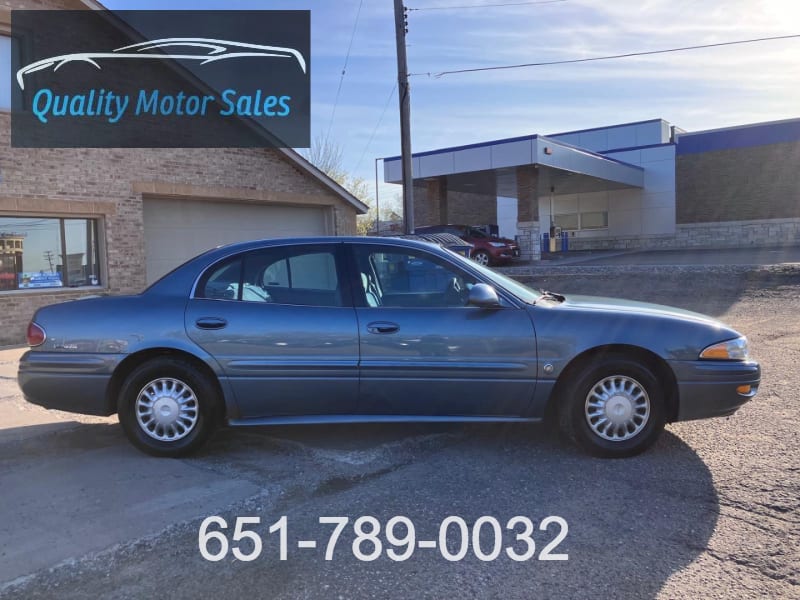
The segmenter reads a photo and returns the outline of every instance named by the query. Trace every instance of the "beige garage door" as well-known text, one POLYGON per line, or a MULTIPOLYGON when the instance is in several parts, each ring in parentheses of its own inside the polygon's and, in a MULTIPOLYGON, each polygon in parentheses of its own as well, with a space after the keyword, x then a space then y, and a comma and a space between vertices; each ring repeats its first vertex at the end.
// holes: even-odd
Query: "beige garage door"
POLYGON ((328 234, 327 209, 312 207, 270 206, 240 203, 151 198, 144 200, 143 211, 147 282, 151 283, 191 257, 216 246, 233 242, 267 238, 321 235, 328 234))

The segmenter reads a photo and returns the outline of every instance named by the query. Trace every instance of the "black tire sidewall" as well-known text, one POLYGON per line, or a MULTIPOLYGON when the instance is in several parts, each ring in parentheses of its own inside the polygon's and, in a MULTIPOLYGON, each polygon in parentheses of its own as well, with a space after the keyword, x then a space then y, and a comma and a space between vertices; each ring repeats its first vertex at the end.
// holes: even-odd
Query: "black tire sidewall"
POLYGON ((205 442, 212 432, 217 421, 219 399, 216 390, 206 375, 189 363, 183 360, 166 358, 151 360, 134 369, 123 383, 118 400, 118 417, 123 430, 130 441, 143 452, 160 457, 178 457, 187 455, 193 452, 205 442), (136 418, 135 409, 136 398, 145 385, 154 380, 165 377, 173 378, 183 382, 191 388, 197 398, 199 409, 197 422, 194 428, 187 436, 173 442, 163 442, 152 438, 143 431, 136 418))
POLYGON ((637 361, 625 358, 609 358, 593 363, 579 375, 575 382, 567 392, 566 404, 568 424, 572 438, 584 449, 593 455, 608 458, 621 458, 639 454, 651 446, 659 436, 665 426, 665 404, 663 387, 650 369, 637 361), (613 442, 602 438, 592 431, 585 417, 585 404, 588 393, 602 379, 616 375, 623 375, 635 379, 647 392, 650 402, 650 415, 644 429, 629 440, 613 442))

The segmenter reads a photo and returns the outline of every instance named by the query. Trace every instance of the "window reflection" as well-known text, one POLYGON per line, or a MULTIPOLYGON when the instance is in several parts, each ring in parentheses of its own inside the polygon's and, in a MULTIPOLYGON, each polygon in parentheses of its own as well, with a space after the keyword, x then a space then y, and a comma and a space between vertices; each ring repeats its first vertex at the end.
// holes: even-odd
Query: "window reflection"
POLYGON ((100 285, 98 262, 97 220, 26 217, 0 217, 0 291, 28 289, 100 285))

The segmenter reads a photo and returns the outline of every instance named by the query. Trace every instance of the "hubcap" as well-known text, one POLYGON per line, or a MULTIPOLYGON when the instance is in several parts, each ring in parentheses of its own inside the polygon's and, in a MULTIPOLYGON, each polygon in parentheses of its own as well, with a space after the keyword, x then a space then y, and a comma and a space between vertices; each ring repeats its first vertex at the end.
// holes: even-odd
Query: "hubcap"
POLYGON ((474 256, 474 260, 479 264, 483 265, 484 266, 488 265, 489 261, 489 256, 483 253, 479 253, 474 256))
POLYGON ((159 378, 145 385, 140 392, 135 403, 135 408, 137 421, 142 430, 153 439, 170 442, 182 439, 192 431, 197 423, 199 408, 197 399, 192 389, 182 381, 171 378, 159 378))
POLYGON ((647 424, 650 413, 650 400, 646 391, 640 383, 628 376, 614 375, 603 379, 595 384, 586 396, 585 409, 586 421, 593 432, 602 438, 611 441, 624 441, 636 436, 647 424))

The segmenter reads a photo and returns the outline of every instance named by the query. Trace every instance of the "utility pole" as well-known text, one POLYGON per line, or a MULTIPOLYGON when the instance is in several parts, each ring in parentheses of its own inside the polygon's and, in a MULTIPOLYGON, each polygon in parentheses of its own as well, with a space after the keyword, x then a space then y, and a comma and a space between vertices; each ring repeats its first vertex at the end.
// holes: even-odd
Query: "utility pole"
POLYGON ((54 252, 51 250, 46 250, 44 253, 44 258, 48 261, 50 270, 51 273, 55 272, 54 271, 54 264, 53 266, 54 252))
POLYGON ((375 162, 375 187, 376 209, 376 223, 375 227, 377 236, 380 236, 380 215, 379 192, 379 184, 378 167, 378 163, 381 159, 376 157, 375 162))
POLYGON ((413 234, 415 229, 414 219, 413 181, 410 120, 410 89, 408 79, 408 73, 406 47, 407 21, 407 10, 403 4, 403 0, 394 0, 398 71, 398 82, 401 134, 401 156, 403 187, 403 206, 405 234, 413 234))

